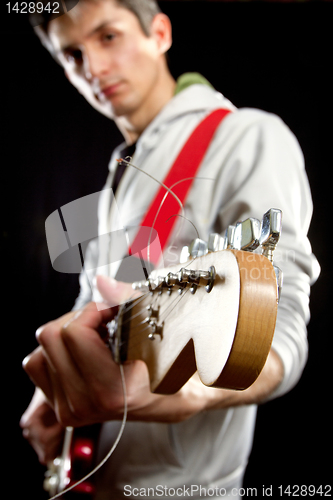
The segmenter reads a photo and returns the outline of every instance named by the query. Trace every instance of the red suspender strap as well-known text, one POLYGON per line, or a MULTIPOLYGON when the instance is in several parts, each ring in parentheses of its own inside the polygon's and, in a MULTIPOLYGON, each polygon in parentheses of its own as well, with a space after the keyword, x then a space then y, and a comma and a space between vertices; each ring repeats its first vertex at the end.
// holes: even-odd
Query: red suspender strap
MULTIPOLYGON (((184 205, 194 179, 217 128, 221 122, 230 111, 226 109, 216 109, 205 118, 195 129, 185 144, 168 173, 163 183, 175 193, 182 203, 184 205)), ((161 203, 166 193, 165 187, 161 186, 151 204, 145 216, 142 221, 141 226, 129 250, 129 254, 140 253, 141 258, 148 260, 147 253, 147 248, 144 242, 147 242, 147 227, 153 227, 157 230, 160 244, 153 244, 153 238, 150 246, 149 261, 156 265, 160 258, 165 248, 170 235, 178 217, 172 217, 180 212, 180 206, 176 199, 172 196, 168 194, 161 208, 161 203), (159 208, 160 210, 154 224, 155 218, 159 208)))

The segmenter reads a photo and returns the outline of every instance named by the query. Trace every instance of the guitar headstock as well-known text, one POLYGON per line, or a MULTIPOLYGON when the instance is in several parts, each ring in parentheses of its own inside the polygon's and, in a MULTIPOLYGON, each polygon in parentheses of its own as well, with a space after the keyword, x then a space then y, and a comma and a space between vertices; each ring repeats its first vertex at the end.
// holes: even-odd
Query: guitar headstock
POLYGON ((243 389, 252 384, 259 374, 268 354, 274 331, 277 308, 278 292, 276 273, 271 261, 265 254, 268 245, 271 258, 278 239, 275 211, 269 211, 264 216, 262 224, 254 218, 240 222, 223 237, 212 234, 207 243, 197 239, 187 249, 190 259, 184 264, 153 272, 146 281, 134 283, 133 288, 141 293, 140 297, 129 301, 120 307, 118 316, 109 324, 110 344, 115 360, 119 363, 139 358, 147 362, 152 392, 173 393, 179 389, 197 369, 203 383, 210 386, 243 389), (262 253, 251 253, 262 244, 262 253))
POLYGON ((216 233, 210 234, 207 242, 198 238, 192 241, 189 246, 185 246, 182 250, 180 260, 181 263, 185 263, 190 259, 205 255, 210 252, 228 249, 240 250, 248 252, 259 251, 261 250, 261 254, 268 258, 273 265, 276 275, 278 291, 278 298, 280 297, 283 281, 283 276, 282 272, 273 262, 273 255, 281 234, 282 224, 282 210, 273 208, 265 213, 261 221, 254 218, 249 218, 243 221, 239 221, 234 225, 229 225, 225 231, 224 236, 216 233))
POLYGON ((248 251, 253 251, 261 246, 263 254, 273 263, 273 254, 280 237, 282 225, 282 211, 274 208, 267 211, 264 215, 261 221, 254 218, 249 218, 243 221, 239 221, 234 225, 229 225, 223 236, 217 233, 210 234, 207 242, 198 238, 192 241, 190 245, 182 250, 180 262, 185 262, 192 258, 204 255, 208 253, 226 249, 232 249, 248 251))

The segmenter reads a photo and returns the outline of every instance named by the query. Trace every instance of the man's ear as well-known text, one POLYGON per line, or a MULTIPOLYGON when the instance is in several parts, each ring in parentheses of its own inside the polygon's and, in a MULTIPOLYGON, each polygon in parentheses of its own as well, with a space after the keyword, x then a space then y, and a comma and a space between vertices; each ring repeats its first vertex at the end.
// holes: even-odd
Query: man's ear
POLYGON ((165 54, 170 48, 172 44, 172 29, 171 22, 168 16, 163 13, 157 13, 154 18, 151 25, 151 36, 154 37, 157 42, 159 50, 161 54, 165 54))

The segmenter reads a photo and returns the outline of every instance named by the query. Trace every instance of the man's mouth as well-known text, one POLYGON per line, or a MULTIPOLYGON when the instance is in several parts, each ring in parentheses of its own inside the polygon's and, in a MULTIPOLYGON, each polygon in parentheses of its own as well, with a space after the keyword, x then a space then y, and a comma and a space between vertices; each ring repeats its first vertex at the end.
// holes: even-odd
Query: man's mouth
POLYGON ((111 97, 118 92, 122 84, 123 83, 119 81, 110 85, 107 85, 101 89, 101 94, 105 97, 111 97))

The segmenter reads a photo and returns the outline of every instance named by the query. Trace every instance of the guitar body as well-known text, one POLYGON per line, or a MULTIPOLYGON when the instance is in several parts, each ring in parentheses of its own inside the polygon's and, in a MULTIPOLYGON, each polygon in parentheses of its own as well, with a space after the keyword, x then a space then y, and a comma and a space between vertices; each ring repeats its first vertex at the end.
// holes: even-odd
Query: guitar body
MULTIPOLYGON (((101 425, 97 424, 75 429, 71 427, 66 427, 62 454, 49 466, 44 483, 44 488, 52 496, 62 492, 68 487, 74 484, 90 473, 94 466, 95 462, 96 445, 99 436, 101 425)), ((92 478, 76 486, 63 497, 59 498, 78 500, 92 500, 96 488, 92 478)))

